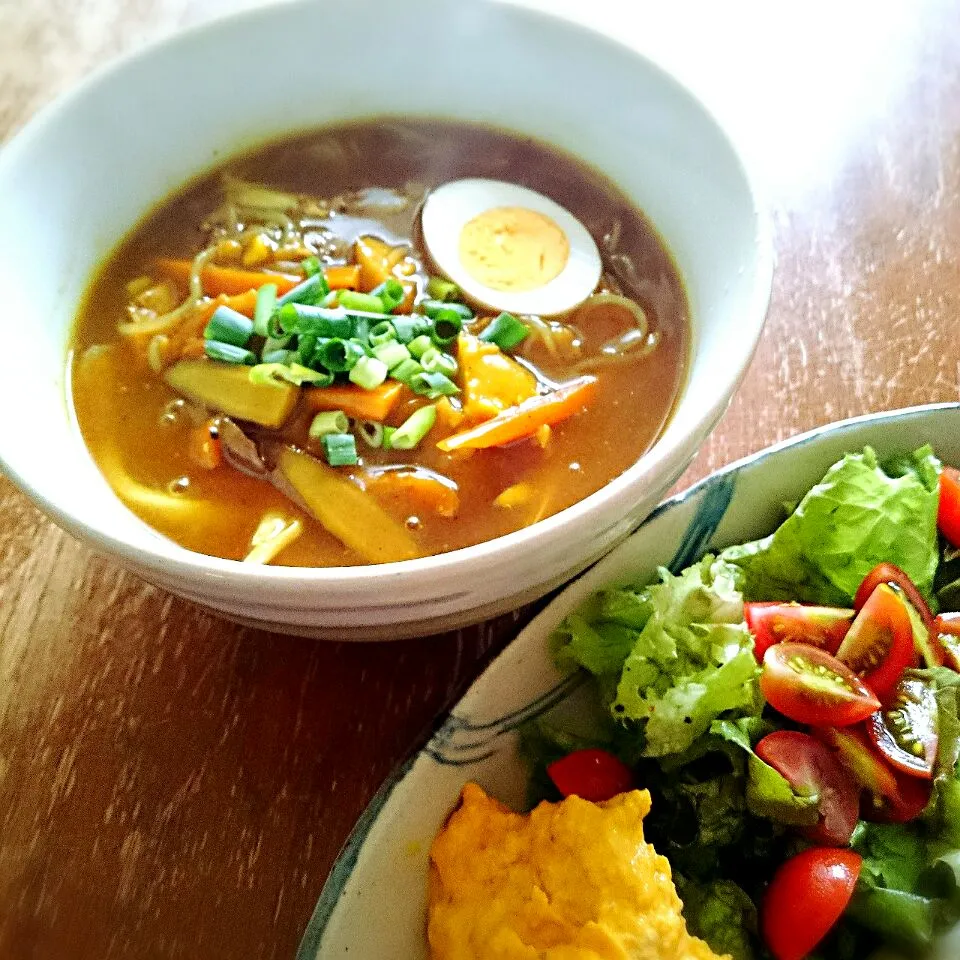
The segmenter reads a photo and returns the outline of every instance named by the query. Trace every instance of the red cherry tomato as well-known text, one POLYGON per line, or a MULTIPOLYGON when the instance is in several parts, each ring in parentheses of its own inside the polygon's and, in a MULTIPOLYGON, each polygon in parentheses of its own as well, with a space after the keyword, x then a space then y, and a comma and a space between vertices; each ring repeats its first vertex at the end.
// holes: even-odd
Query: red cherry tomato
POLYGON ((907 675, 897 684, 892 697, 883 709, 867 719, 865 726, 868 736, 881 755, 897 770, 908 775, 928 779, 932 779, 938 746, 938 723, 939 713, 934 691, 919 675, 907 675))
POLYGON ((813 847, 789 859, 776 872, 764 898, 761 921, 764 940, 776 960, 803 960, 829 932, 843 913, 855 889, 862 863, 861 857, 853 851, 822 847, 813 847))
POLYGON ((774 768, 786 778, 796 793, 819 796, 820 822, 814 827, 809 828, 804 832, 813 842, 826 845, 847 846, 859 819, 859 790, 853 779, 830 749, 807 733, 783 730, 772 733, 760 740, 755 749, 757 756, 774 768))
POLYGON ((574 752, 547 766, 547 773, 563 797, 574 795, 593 802, 602 802, 633 788, 633 772, 615 756, 603 749, 585 749, 574 752))
POLYGON ((946 539, 955 547, 960 547, 960 471, 951 467, 944 467, 941 473, 940 481, 938 517, 938 527, 946 539))
POLYGON ((917 818, 923 813, 930 801, 932 793, 932 782, 893 771, 895 790, 889 796, 865 796, 861 805, 861 816, 867 820, 886 823, 907 823, 917 818))
POLYGON ((935 629, 939 643, 944 652, 944 664, 956 671, 960 671, 960 613, 956 612, 941 613, 935 620, 935 629))
POLYGON ((875 821, 904 823, 914 819, 922 813, 930 799, 931 784, 915 777, 899 774, 888 765, 871 745, 865 732, 857 726, 842 728, 822 728, 814 731, 815 737, 835 752, 842 765, 851 775, 863 792, 860 811, 862 818, 875 821))
POLYGON ((815 729, 814 734, 818 740, 831 749, 837 756, 841 764, 853 778, 860 789, 869 793, 871 797, 890 798, 896 795, 898 789, 896 779, 893 772, 871 746, 865 734, 860 727, 832 728, 815 729))
POLYGON ((855 673, 882 699, 891 692, 907 668, 915 664, 914 635, 904 593, 884 582, 876 587, 860 610, 837 652, 837 658, 855 673))
POLYGON ((765 602, 745 604, 745 616, 748 627, 754 638, 755 655, 760 663, 769 646, 783 641, 807 643, 835 654, 849 627, 854 615, 854 610, 790 603, 765 602))
POLYGON ((845 726, 859 722, 879 709, 880 702, 870 689, 846 666, 826 652, 805 644, 781 643, 769 648, 765 655, 760 680, 761 690, 769 705, 796 722, 814 726, 845 726))
POLYGON ((937 640, 933 614, 924 598, 907 574, 895 565, 888 563, 881 563, 865 577, 857 591, 854 602, 854 608, 858 611, 865 605, 877 586, 884 583, 890 584, 902 590, 907 600, 919 615, 927 635, 914 637, 917 652, 922 656, 927 666, 938 666, 944 663, 943 652, 937 640))

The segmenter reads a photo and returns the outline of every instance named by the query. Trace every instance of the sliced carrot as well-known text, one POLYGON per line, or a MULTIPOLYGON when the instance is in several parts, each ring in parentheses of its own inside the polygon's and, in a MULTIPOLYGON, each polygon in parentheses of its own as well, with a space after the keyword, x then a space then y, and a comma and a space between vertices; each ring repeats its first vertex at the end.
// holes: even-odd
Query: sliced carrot
POLYGON ((394 311, 395 313, 408 315, 413 312, 417 290, 417 284, 411 280, 405 279, 399 281, 405 292, 404 298, 394 311))
POLYGON ((204 356, 202 341, 199 353, 191 346, 195 340, 203 338, 203 332, 212 315, 219 306, 224 305, 252 318, 255 309, 257 294, 255 290, 249 290, 233 297, 222 294, 214 298, 201 302, 179 329, 173 341, 172 352, 179 353, 180 358, 204 356))
MULTIPOLYGON (((290 274, 252 271, 209 264, 202 269, 201 277, 205 292, 214 296, 219 294, 236 295, 245 293, 251 289, 256 289, 267 283, 275 283, 280 294, 286 293, 302 281, 304 277, 290 274)), ((191 275, 192 261, 161 258, 157 261, 160 271, 183 284, 188 283, 191 275)))
POLYGON ((324 273, 327 283, 331 290, 336 289, 345 289, 358 290, 360 278, 360 264, 347 264, 349 265, 329 266, 325 268, 324 273))
POLYGON ((221 443, 216 434, 216 428, 213 420, 208 420, 202 425, 191 429, 188 441, 187 452, 191 460, 199 466, 208 470, 216 469, 222 462, 222 454, 221 443))
POLYGON ((368 488, 376 495, 402 498, 406 504, 416 510, 429 511, 446 518, 453 518, 459 510, 460 502, 457 484, 448 478, 417 468, 396 470, 392 469, 373 474, 367 474, 364 479, 368 488))
POLYGON ((339 385, 327 387, 307 388, 304 392, 306 407, 313 412, 343 410, 347 416, 379 422, 385 421, 398 402, 405 388, 402 383, 395 381, 388 381, 373 390, 368 390, 352 385, 339 385))
POLYGON ((504 445, 534 435, 542 425, 553 425, 582 411, 595 399, 597 378, 590 376, 584 376, 568 383, 549 394, 533 397, 499 414, 495 417, 471 429, 448 437, 438 442, 437 446, 445 452, 464 448, 478 449, 504 445))
POLYGON ((214 298, 200 304, 197 309, 197 318, 205 326, 218 306, 225 305, 250 318, 254 315, 257 298, 257 290, 251 289, 243 293, 232 296, 221 294, 214 298))

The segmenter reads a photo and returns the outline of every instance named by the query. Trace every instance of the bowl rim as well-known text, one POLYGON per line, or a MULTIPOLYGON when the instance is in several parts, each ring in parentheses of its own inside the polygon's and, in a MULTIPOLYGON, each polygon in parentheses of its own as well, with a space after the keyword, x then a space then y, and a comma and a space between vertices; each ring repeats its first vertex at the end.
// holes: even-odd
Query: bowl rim
MULTIPOLYGON (((462 548, 415 559, 378 564, 330 567, 258 566, 191 551, 142 522, 157 539, 156 546, 130 542, 64 509, 32 485, 29 479, 11 465, 0 449, 0 469, 25 495, 59 526, 101 551, 115 555, 143 569, 163 568, 165 575, 196 580, 230 582, 232 586, 324 586, 332 588, 360 588, 389 577, 395 583, 424 576, 450 574, 466 562, 483 566, 532 549, 534 540, 543 544, 572 533, 585 537, 595 530, 594 514, 642 483, 659 468, 681 459, 676 476, 685 468, 684 447, 693 437, 696 451, 711 433, 746 374, 764 327, 772 289, 774 262, 772 214, 753 173, 729 129, 689 86, 642 50, 604 32, 559 14, 526 5, 522 0, 474 0, 524 21, 531 32, 543 30, 574 34, 601 52, 604 47, 642 63, 650 74, 693 107, 724 144, 746 190, 753 222, 754 276, 744 315, 753 320, 740 361, 730 367, 712 401, 701 408, 689 433, 669 438, 669 428, 684 399, 689 379, 689 368, 658 439, 628 468, 598 490, 548 518, 514 532, 462 548)), ((141 63, 178 46, 218 32, 226 25, 251 25, 282 12, 288 15, 314 4, 314 0, 281 0, 272 4, 227 13, 162 36, 95 68, 68 91, 43 106, 0 150, 0 181, 30 144, 86 98, 141 63)), ((425 6, 445 7, 450 0, 417 0, 425 6)), ((72 410, 65 377, 62 400, 72 410)), ((131 515, 140 520, 111 490, 111 494, 131 515)))
MULTIPOLYGON (((342 894, 350 880, 368 836, 395 791, 411 772, 419 758, 427 756, 427 748, 437 732, 474 696, 483 680, 528 633, 540 631, 556 617, 555 610, 572 587, 610 557, 609 553, 568 582, 483 668, 452 706, 442 712, 418 737, 408 753, 391 771, 364 808, 341 847, 330 868, 298 946, 295 960, 317 960, 324 935, 342 894)), ((629 536, 634 537, 649 523, 694 499, 703 492, 728 482, 730 478, 781 454, 798 450, 828 436, 837 435, 864 425, 923 417, 942 411, 960 411, 960 401, 946 401, 873 412, 823 424, 768 446, 719 468, 683 490, 661 502, 629 536)))

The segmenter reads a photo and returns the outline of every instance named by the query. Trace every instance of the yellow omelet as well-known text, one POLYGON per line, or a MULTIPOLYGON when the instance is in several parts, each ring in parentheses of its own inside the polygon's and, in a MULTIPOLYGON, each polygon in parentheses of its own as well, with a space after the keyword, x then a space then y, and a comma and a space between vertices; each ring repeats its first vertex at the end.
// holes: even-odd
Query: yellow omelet
POLYGON ((626 792, 602 804, 571 797, 555 804, 543 802, 529 814, 516 814, 471 783, 463 789, 461 804, 435 840, 431 850, 428 933, 432 960, 722 960, 704 942, 688 934, 668 862, 644 841, 643 819, 651 807, 647 791, 626 792))

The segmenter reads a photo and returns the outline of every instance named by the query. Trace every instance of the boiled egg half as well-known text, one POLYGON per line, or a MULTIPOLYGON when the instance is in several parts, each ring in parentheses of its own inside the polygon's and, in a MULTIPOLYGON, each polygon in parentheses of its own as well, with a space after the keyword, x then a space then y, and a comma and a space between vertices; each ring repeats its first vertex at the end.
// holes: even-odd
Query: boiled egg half
POLYGON ((474 178, 449 182, 430 192, 422 211, 423 237, 430 255, 440 269, 471 298, 493 310, 522 314, 557 315, 571 310, 587 298, 597 286, 602 269, 599 251, 589 232, 569 211, 545 196, 522 186, 488 179, 474 178))

